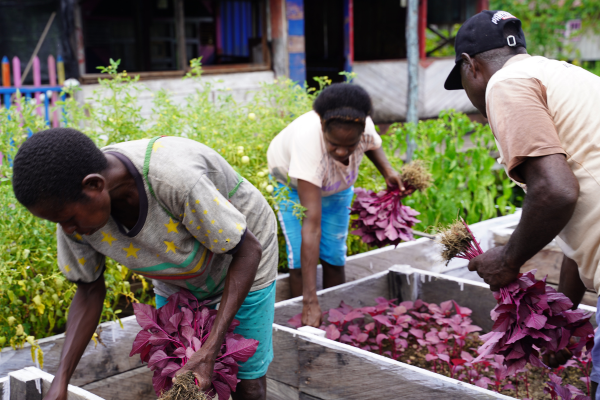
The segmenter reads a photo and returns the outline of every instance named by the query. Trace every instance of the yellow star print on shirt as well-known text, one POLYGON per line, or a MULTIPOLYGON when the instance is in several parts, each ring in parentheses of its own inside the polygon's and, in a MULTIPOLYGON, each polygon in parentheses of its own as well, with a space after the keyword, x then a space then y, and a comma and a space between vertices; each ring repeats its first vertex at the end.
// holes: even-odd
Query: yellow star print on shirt
POLYGON ((86 261, 84 257, 83 257, 79 259, 78 258, 78 262, 82 265, 84 265, 86 261))
POLYGON ((77 233, 75 233, 74 236, 75 238, 81 241, 83 239, 81 235, 77 233))
POLYGON ((159 141, 155 141, 153 145, 153 152, 155 152, 160 148, 164 148, 164 147, 159 141))
POLYGON ((175 242, 171 242, 165 241, 164 242, 167 247, 165 253, 168 253, 169 251, 173 251, 171 252, 176 253, 176 249, 178 249, 180 248, 173 243, 175 242))
POLYGON ((126 258, 130 257, 131 256, 135 257, 136 259, 138 258, 137 253, 140 249, 141 248, 135 248, 131 242, 130 245, 128 248, 123 248, 123 250, 127 252, 126 258))
POLYGON ((106 242, 110 245, 108 246, 112 246, 112 242, 117 240, 117 239, 113 237, 110 233, 106 233, 102 231, 101 231, 103 238, 101 242, 106 242))
POLYGON ((168 231, 167 233, 173 232, 178 234, 177 227, 179 224, 179 222, 174 222, 173 223, 172 218, 169 219, 169 224, 163 224, 167 227, 168 231))
POLYGON ((241 224, 237 223, 236 225, 236 229, 241 232, 243 228, 241 224))

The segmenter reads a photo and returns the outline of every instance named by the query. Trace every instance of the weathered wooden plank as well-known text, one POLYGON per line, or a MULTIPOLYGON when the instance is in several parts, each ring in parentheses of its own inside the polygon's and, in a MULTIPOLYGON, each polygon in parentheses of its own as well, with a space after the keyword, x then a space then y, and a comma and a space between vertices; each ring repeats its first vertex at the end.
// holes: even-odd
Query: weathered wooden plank
MULTIPOLYGON (((42 397, 46 395, 49 389, 54 378, 54 376, 34 367, 28 367, 23 370, 31 374, 40 378, 41 382, 41 393, 42 397)), ((68 394, 67 399, 70 400, 103 400, 103 399, 78 387, 72 385, 68 385, 68 394)))
MULTIPOLYGON (((133 315, 121 320, 123 324, 123 329, 115 322, 107 322, 100 325, 97 330, 99 341, 97 347, 93 342, 89 343, 74 373, 71 383, 76 386, 80 386, 106 378, 142 366, 139 356, 129 357, 133 341, 140 329, 133 315)), ((10 372, 36 365, 32 358, 28 343, 23 349, 15 350, 11 348, 5 348, 0 354, 0 376, 5 376, 10 372)), ((62 334, 39 340, 40 346, 44 352, 44 366, 43 370, 51 374, 56 374, 64 341, 64 334, 62 334)))
POLYGON ((6 377, 0 378, 0 394, 3 398, 4 390, 9 390, 9 386, 8 388, 9 382, 9 378, 7 375, 6 377))
POLYGON ((267 378, 267 400, 300 400, 300 395, 298 389, 280 382, 273 379, 267 378))
POLYGON ((116 375, 80 387, 89 392, 101 397, 106 400, 156 400, 157 398, 152 385, 152 378, 153 372, 146 366, 134 369, 121 374, 116 375))
POLYGON ((295 388, 299 387, 298 376, 299 365, 298 360, 298 349, 296 335, 289 335, 287 331, 280 331, 281 325, 273 324, 273 340, 274 358, 269 367, 267 374, 267 378, 295 388))
MULTIPOLYGON (((313 398, 331 400, 335 399, 400 398, 427 400, 452 399, 511 399, 508 397, 448 378, 429 371, 405 364, 350 346, 274 324, 274 332, 287 343, 297 343, 298 375, 298 387, 301 399, 307 395, 313 398), (372 377, 376 370, 377 378, 372 377)), ((268 374, 269 379, 280 380, 272 377, 271 368, 268 374)), ((282 354, 275 345, 277 357, 282 354)), ((295 386, 285 382, 288 386, 295 386)))
POLYGON ((400 293, 392 293, 392 296, 401 298, 403 301, 408 300, 413 301, 419 298, 426 302, 438 304, 448 300, 455 300, 459 305, 471 308, 473 312, 471 316, 474 324, 479 326, 485 331, 489 331, 493 325, 489 312, 498 304, 487 284, 464 279, 415 269, 405 266, 393 266, 389 272, 397 277, 390 277, 391 281, 395 282, 400 289, 400 293))
MULTIPOLYGON (((389 293, 387 277, 388 272, 384 271, 377 274, 358 280, 340 285, 335 287, 322 290, 317 292, 321 308, 325 310, 338 307, 341 300, 354 307, 360 307, 375 304, 374 299, 380 296, 387 297, 389 293), (360 286, 360 290, 356 289, 360 286)), ((302 297, 292 299, 280 302, 275 305, 275 317, 274 322, 281 325, 287 325, 287 321, 295 315, 302 311, 302 297)))
POLYGON ((24 369, 14 371, 9 374, 9 396, 7 400, 42 400, 42 394, 41 379, 38 375, 24 369))

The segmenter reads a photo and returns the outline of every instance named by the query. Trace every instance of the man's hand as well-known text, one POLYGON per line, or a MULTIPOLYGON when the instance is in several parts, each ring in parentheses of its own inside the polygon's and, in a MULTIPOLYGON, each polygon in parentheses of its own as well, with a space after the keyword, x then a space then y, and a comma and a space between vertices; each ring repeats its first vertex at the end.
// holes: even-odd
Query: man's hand
POLYGON ((303 325, 308 326, 316 327, 316 328, 320 327, 322 319, 322 312, 317 298, 313 299, 309 299, 308 301, 303 301, 303 305, 302 316, 301 321, 303 325))
POLYGON ((68 385, 62 384, 59 379, 54 379, 47 394, 44 396, 44 400, 68 400, 68 385))
POLYGON ((468 265, 469 271, 476 271, 481 278, 489 285, 492 291, 496 291, 517 279, 520 269, 508 264, 505 248, 504 246, 500 246, 491 249, 479 256, 471 260, 468 265))
POLYGON ((557 352, 553 352, 549 351, 542 356, 543 362, 548 366, 552 368, 556 368, 563 365, 573 356, 572 352, 569 349, 565 348, 557 352))
POLYGON ((177 377, 190 371, 192 371, 198 383, 198 385, 201 391, 206 392, 211 389, 212 376, 214 369, 215 360, 216 356, 212 350, 207 350, 203 347, 201 350, 197 351, 177 373, 175 378, 173 378, 173 382, 176 382, 177 377))

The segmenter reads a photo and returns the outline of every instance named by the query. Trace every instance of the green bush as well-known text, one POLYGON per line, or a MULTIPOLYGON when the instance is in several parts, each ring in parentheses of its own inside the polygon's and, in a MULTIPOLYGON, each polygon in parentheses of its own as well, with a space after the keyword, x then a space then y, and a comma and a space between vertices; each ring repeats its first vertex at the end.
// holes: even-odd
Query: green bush
MULTIPOLYGON (((273 206, 274 202, 267 168, 266 151, 271 139, 298 116, 310 110, 312 102, 318 91, 305 90, 286 79, 264 85, 247 105, 239 105, 225 90, 213 101, 210 84, 206 84, 182 104, 175 104, 166 91, 155 93, 151 119, 143 118, 138 100, 140 85, 125 72, 117 73, 118 61, 103 70, 111 75, 111 79, 100 79, 101 90, 96 93, 92 102, 83 106, 70 97, 63 103, 65 125, 85 132, 100 147, 112 143, 164 135, 181 136, 200 141, 218 151, 236 169, 262 192, 273 206)), ((0 193, 0 261, 0 347, 6 343, 16 347, 34 339, 51 335, 64 329, 68 307, 76 287, 61 276, 56 263, 55 225, 33 217, 14 198, 10 181, 12 172, 8 162, 28 134, 45 128, 43 120, 28 102, 20 101, 19 108, 0 109, 0 131, 3 135, 0 147, 2 154, 0 193)), ((494 143, 489 128, 472 122, 464 115, 450 112, 442 115, 440 119, 420 122, 416 130, 401 124, 392 125, 389 135, 384 136, 384 147, 393 165, 400 169, 402 163, 400 156, 405 150, 405 135, 412 135, 419 146, 416 156, 430 164, 434 178, 434 187, 407 199, 407 204, 421 212, 422 228, 451 221, 459 211, 472 223, 509 211, 512 186, 503 174, 493 170, 494 161, 489 155, 494 143), (470 134, 476 146, 463 152, 464 135, 470 134)), ((116 319, 120 312, 119 305, 137 301, 153 302, 147 281, 109 259, 105 276, 108 289, 102 321, 116 319), (142 291, 132 292, 130 282, 141 282, 142 291)), ((384 181, 371 163, 364 161, 356 186, 377 190, 384 189, 384 181)), ((368 250, 357 236, 350 235, 348 241, 349 255, 368 250)), ((286 270, 285 243, 280 233, 280 270, 286 270)), ((188 79, 194 79, 200 75, 200 62, 194 59, 188 79)), ((330 83, 325 77, 318 80, 320 88, 330 83)))

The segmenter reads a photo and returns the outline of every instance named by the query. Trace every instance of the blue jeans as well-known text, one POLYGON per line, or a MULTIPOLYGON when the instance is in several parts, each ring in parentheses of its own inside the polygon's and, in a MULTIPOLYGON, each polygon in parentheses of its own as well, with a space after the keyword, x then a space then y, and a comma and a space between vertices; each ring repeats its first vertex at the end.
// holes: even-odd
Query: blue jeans
MULTIPOLYGON (((322 197, 321 202, 322 211, 321 216, 321 222, 320 259, 334 266, 345 266, 347 247, 346 243, 350 218, 350 209, 354 193, 353 187, 343 191, 327 197, 322 197)), ((301 246, 302 240, 300 220, 294 215, 291 204, 287 200, 278 204, 278 216, 281 228, 285 238, 288 261, 289 269, 296 269, 301 268, 301 246)), ((289 200, 299 204, 300 202, 297 190, 289 188, 289 200)), ((286 186, 279 183, 276 190, 280 190, 286 186)))
MULTIPOLYGON (((240 321, 240 325, 235 328, 234 333, 240 334, 247 339, 256 339, 259 343, 258 348, 253 356, 245 362, 241 363, 238 373, 238 378, 246 380, 256 379, 266 375, 270 363, 273 359, 272 332, 272 327, 274 319, 274 308, 276 289, 275 291, 276 284, 274 281, 271 285, 263 289, 249 293, 235 316, 238 321, 240 321)), ((167 304, 167 298, 156 294, 156 308, 158 309, 167 304)))

